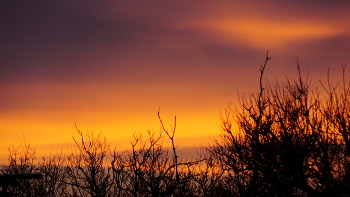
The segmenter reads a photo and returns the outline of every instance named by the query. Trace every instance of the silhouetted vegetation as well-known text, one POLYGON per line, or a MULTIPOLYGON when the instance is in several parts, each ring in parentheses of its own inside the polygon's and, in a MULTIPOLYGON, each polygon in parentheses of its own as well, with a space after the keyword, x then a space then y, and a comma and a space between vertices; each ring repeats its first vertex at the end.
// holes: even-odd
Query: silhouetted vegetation
POLYGON ((141 134, 135 135, 131 147, 131 151, 119 152, 112 148, 101 134, 84 133, 77 128, 80 138, 74 139, 75 145, 68 155, 57 153, 40 159, 36 158, 35 149, 26 143, 18 148, 9 147, 9 163, 1 169, 1 174, 18 174, 39 173, 43 174, 43 179, 24 180, 18 181, 18 186, 9 186, 8 190, 15 196, 79 196, 83 197, 142 196, 152 197, 157 196, 350 196, 350 82, 345 79, 345 65, 343 69, 343 82, 334 86, 328 81, 327 85, 321 84, 325 93, 321 97, 318 91, 310 93, 310 81, 307 76, 303 79, 298 62, 297 69, 299 75, 298 79, 272 85, 263 82, 264 71, 270 58, 266 53, 266 59, 260 70, 259 93, 241 97, 241 108, 233 108, 229 105, 220 115, 222 135, 214 140, 214 145, 199 151, 197 160, 185 161, 179 159, 175 137, 176 131, 176 116, 173 128, 166 129, 158 112, 161 129, 160 133, 149 131, 145 141, 141 134), (170 150, 163 147, 163 140, 170 140, 172 146, 170 150))

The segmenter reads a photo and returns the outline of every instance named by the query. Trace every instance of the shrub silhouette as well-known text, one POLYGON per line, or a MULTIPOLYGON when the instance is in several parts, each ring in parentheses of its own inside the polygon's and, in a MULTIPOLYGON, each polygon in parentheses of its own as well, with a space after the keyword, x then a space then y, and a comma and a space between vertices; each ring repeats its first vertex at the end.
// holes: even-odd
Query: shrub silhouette
POLYGON ((18 181, 18 186, 9 186, 8 190, 15 196, 77 196, 84 197, 121 196, 146 197, 161 196, 348 196, 350 192, 350 83, 345 80, 345 66, 343 66, 343 82, 334 86, 328 81, 327 85, 321 84, 325 93, 322 97, 319 92, 310 93, 310 79, 302 77, 298 62, 297 69, 299 76, 296 80, 289 80, 285 83, 277 82, 274 86, 263 82, 264 71, 270 58, 267 53, 264 65, 260 68, 259 93, 241 97, 241 108, 233 108, 229 105, 220 115, 222 135, 216 139, 211 147, 201 149, 196 160, 184 161, 179 158, 175 141, 176 125, 176 116, 173 129, 166 129, 158 111, 161 128, 160 133, 149 131, 145 141, 140 134, 134 136, 130 151, 120 152, 113 150, 101 134, 84 133, 77 129, 80 139, 74 139, 75 147, 68 156, 58 153, 40 159, 36 158, 35 150, 25 142, 20 148, 9 148, 9 164, 2 167, 1 174, 43 173, 44 179, 18 181), (163 148, 163 140, 171 140, 171 149, 163 148))
MULTIPOLYGON (((10 184, 8 191, 14 195, 12 196, 40 197, 67 196, 66 191, 67 185, 58 180, 65 180, 66 178, 64 172, 64 163, 62 155, 59 153, 42 158, 39 162, 36 162, 37 158, 36 157, 35 149, 31 145, 24 142, 21 146, 17 147, 10 146, 9 151, 9 158, 8 156, 9 164, 2 167, 1 174, 29 174, 41 172, 44 175, 42 179, 36 179, 18 180, 18 186, 14 187, 10 184)), ((2 189, 4 189, 4 185, 2 185, 2 189)))
POLYGON ((110 149, 109 144, 107 144, 106 139, 102 138, 101 134, 96 136, 92 133, 88 133, 84 136, 82 131, 77 128, 77 130, 80 136, 80 141, 74 139, 76 145, 75 148, 76 151, 71 153, 66 157, 67 161, 66 167, 64 169, 67 176, 66 181, 61 181, 70 186, 71 192, 76 196, 106 197, 111 196, 112 181, 111 166, 107 159, 110 149))
MULTIPOLYGON (((242 106, 241 110, 233 110, 229 105, 221 116, 223 134, 220 140, 216 140, 216 145, 208 149, 211 156, 218 160, 222 168, 226 170, 226 179, 233 188, 232 192, 237 196, 348 196, 349 192, 349 134, 350 130, 349 107, 349 84, 344 81, 341 86, 333 86, 328 82, 327 96, 323 99, 319 99, 319 92, 314 95, 309 94, 310 80, 302 78, 298 63, 299 79, 292 81, 288 80, 285 84, 278 83, 272 87, 268 84, 263 86, 262 80, 266 65, 270 59, 267 54, 265 63, 260 70, 260 93, 241 99, 242 106), (232 130, 235 122, 238 126, 238 131, 232 130)), ((345 72, 345 67, 343 67, 343 75, 345 72)))

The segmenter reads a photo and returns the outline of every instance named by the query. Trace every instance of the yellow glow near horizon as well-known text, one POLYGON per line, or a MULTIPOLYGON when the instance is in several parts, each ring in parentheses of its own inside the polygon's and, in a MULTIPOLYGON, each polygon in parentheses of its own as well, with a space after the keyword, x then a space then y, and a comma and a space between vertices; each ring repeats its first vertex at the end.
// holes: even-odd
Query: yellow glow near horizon
MULTIPOLYGON (((90 90, 95 93, 102 86, 91 86, 87 85, 83 86, 28 85, 22 87, 22 93, 25 95, 30 92, 38 97, 30 99, 23 98, 18 100, 19 107, 15 107, 10 110, 1 112, 0 117, 2 121, 2 126, 0 130, 2 137, 2 143, 0 147, 0 163, 6 163, 8 151, 8 147, 12 144, 15 148, 24 140, 37 150, 38 158, 49 154, 51 151, 56 152, 61 150, 65 151, 74 145, 72 137, 79 138, 78 134, 75 128, 75 122, 78 128, 84 132, 91 131, 95 133, 101 133, 111 144, 112 148, 116 147, 118 151, 130 150, 130 143, 133 139, 133 134, 143 133, 143 140, 147 140, 147 130, 152 130, 156 132, 160 131, 160 123, 157 116, 157 111, 161 102, 157 100, 152 103, 153 97, 141 96, 148 100, 149 106, 145 106, 135 98, 122 91, 138 91, 143 94, 139 89, 147 92, 147 87, 140 87, 132 86, 119 88, 121 92, 112 92, 107 90, 117 89, 114 87, 106 85, 103 90, 108 92, 109 99, 106 95, 99 95, 92 97, 86 97, 86 90, 90 90), (71 93, 68 99, 60 97, 55 97, 56 91, 66 93, 71 93), (112 100, 115 99, 114 106, 105 100, 112 100), (46 91, 51 91, 51 95, 44 95, 46 91), (23 108, 21 105, 24 101, 26 105, 23 108), (118 94, 124 95, 121 98, 118 94)), ((211 109, 199 109, 197 105, 201 102, 190 98, 187 105, 195 106, 195 109, 177 109, 177 106, 165 107, 161 109, 161 115, 165 128, 170 129, 170 125, 174 125, 174 116, 177 115, 176 143, 181 147, 194 147, 205 146, 211 142, 210 137, 217 136, 220 132, 217 126, 219 123, 217 108, 211 109)), ((169 106, 174 100, 170 97, 161 99, 169 106)), ((169 147, 169 141, 165 137, 164 142, 164 147, 169 147)), ((8 90, 10 95, 11 90, 8 90)))
MULTIPOLYGON (((12 145, 16 147, 25 141, 36 149, 38 158, 47 155, 52 151, 55 153, 61 151, 65 152, 74 145, 73 137, 79 140, 79 136, 74 126, 74 123, 69 124, 65 124, 61 122, 53 122, 45 124, 43 120, 35 122, 29 121, 13 126, 16 122, 16 120, 7 119, 1 130, 6 131, 2 137, 3 142, 1 146, 0 155, 0 163, 6 163, 8 151, 8 147, 12 145)), ((144 118, 134 125, 131 121, 127 121, 122 124, 114 125, 110 122, 106 122, 88 119, 81 123, 77 123, 78 128, 84 132, 92 131, 96 134, 101 133, 111 145, 112 149, 117 148, 118 151, 130 150, 130 144, 133 140, 133 135, 141 133, 143 141, 147 143, 147 130, 152 130, 159 134, 160 125, 155 118, 144 118), (90 126, 95 128, 88 128, 90 126)), ((175 141, 179 148, 206 146, 212 142, 210 137, 217 136, 220 132, 217 126, 219 123, 215 120, 204 120, 205 116, 199 116, 195 119, 191 118, 188 122, 185 117, 181 117, 181 121, 177 122, 175 141)), ((164 148, 170 147, 170 141, 163 132, 164 140, 164 148)), ((165 128, 170 129, 170 123, 164 120, 165 128)))

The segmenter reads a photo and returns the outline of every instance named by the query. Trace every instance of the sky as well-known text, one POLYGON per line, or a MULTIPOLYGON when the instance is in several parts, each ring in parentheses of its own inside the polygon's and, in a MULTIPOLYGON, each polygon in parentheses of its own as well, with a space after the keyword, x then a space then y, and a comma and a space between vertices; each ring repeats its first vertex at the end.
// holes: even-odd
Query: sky
POLYGON ((152 1, 134 0, 107 1, 35 0, 29 1, 19 0, 15 1, 0 1, 0 162, 5 163, 9 147, 27 143, 36 148, 38 157, 60 150, 67 150, 78 135, 75 125, 84 132, 102 133, 110 144, 120 150, 129 149, 134 134, 142 133, 145 138, 148 130, 160 132, 160 123, 157 116, 158 108, 166 128, 174 127, 174 115, 177 119, 175 141, 187 153, 212 144, 212 140, 220 135, 220 122, 219 115, 230 102, 233 107, 239 107, 239 94, 257 93, 259 86, 259 67, 264 63, 267 49, 271 58, 267 66, 265 80, 274 81, 297 76, 296 64, 297 57, 304 75, 308 72, 314 86, 319 85, 319 80, 325 80, 328 68, 331 69, 331 80, 339 79, 342 65, 350 61, 350 0, 298 0, 290 1, 268 0, 264 1, 254 0, 180 0, 172 1, 156 0, 152 1))

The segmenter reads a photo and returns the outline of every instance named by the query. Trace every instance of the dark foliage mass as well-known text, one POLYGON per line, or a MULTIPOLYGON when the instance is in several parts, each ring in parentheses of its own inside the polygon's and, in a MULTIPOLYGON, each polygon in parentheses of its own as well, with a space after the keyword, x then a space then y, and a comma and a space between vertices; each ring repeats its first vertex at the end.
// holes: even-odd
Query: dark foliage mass
POLYGON ((176 120, 173 128, 166 130, 158 112, 162 132, 149 132, 146 141, 139 135, 135 135, 129 152, 118 152, 110 147, 107 141, 100 134, 84 133, 77 129, 80 139, 74 139, 75 147, 68 156, 58 153, 40 159, 36 158, 35 149, 26 144, 18 148, 9 148, 9 164, 2 167, 1 174, 17 174, 42 173, 43 179, 19 180, 17 186, 9 186, 6 190, 16 196, 62 196, 73 197, 152 196, 349 196, 350 190, 350 83, 345 80, 345 66, 343 70, 343 83, 334 86, 329 82, 325 85, 321 84, 325 92, 321 97, 319 92, 309 93, 310 79, 302 77, 299 66, 297 68, 299 75, 297 79, 283 83, 278 82, 273 86, 263 83, 263 76, 269 57, 267 53, 265 64, 260 68, 260 88, 259 93, 241 97, 241 107, 234 109, 228 106, 221 115, 222 134, 211 147, 202 149, 196 160, 184 161, 179 159, 175 142, 176 120), (171 149, 162 148, 163 139, 171 140, 171 149))

